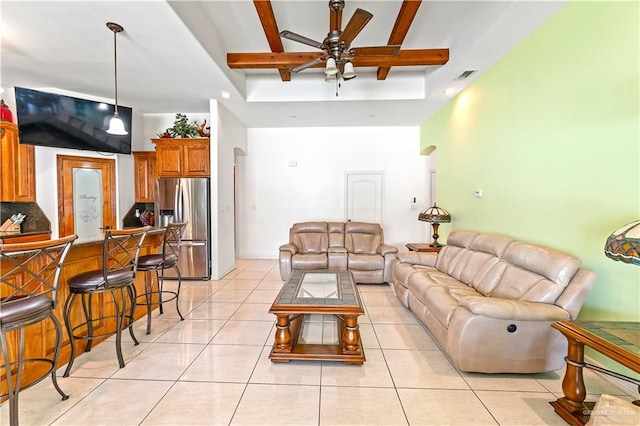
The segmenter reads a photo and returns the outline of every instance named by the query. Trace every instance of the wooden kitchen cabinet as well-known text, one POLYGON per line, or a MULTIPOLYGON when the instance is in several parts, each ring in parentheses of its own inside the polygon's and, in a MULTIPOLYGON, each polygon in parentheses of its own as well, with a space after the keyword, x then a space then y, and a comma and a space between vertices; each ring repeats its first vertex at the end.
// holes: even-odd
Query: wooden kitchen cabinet
POLYGON ((36 202, 35 174, 35 148, 31 145, 23 145, 19 143, 18 129, 16 124, 5 122, 0 122, 2 133, 0 155, 1 180, 0 187, 0 201, 5 202, 36 202))
POLYGON ((157 176, 156 169, 157 158, 156 157, 156 152, 150 151, 138 151, 132 153, 134 161, 135 199, 136 203, 154 203, 154 190, 155 180, 157 176))
POLYGON ((208 138, 161 138, 151 140, 156 146, 157 161, 156 161, 158 177, 210 177, 210 143, 208 138))

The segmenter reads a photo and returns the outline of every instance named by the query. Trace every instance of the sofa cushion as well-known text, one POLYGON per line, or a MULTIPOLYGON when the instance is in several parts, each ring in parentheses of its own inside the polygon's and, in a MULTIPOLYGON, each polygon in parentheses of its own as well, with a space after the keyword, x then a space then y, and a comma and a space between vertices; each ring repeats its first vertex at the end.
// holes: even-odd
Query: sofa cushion
POLYGON ((470 287, 460 283, 452 286, 432 286, 421 293, 417 299, 426 306, 436 320, 442 325, 447 328, 455 310, 458 308, 460 299, 469 296, 480 296, 480 294, 470 287))
POLYGON ((301 252, 306 254, 313 253, 321 253, 327 251, 326 240, 326 234, 308 233, 304 233, 302 234, 298 234, 298 241, 300 245, 301 252))
POLYGON ((536 302, 553 303, 562 292, 564 287, 557 284, 536 273, 510 264, 506 264, 503 273, 490 296, 507 299, 536 302))
POLYGON ((350 253, 363 254, 375 254, 378 248, 383 242, 383 236, 382 229, 379 224, 374 223, 356 222, 347 222, 345 226, 345 246, 350 253))
POLYGON ((571 255, 547 248, 520 242, 513 242, 506 250, 500 263, 505 263, 503 272, 499 281, 491 293, 493 297, 534 302, 554 303, 564 290, 581 266, 581 261, 571 255))
POLYGON ((328 255, 325 253, 309 253, 307 254, 297 254, 293 255, 292 260, 292 268, 295 269, 313 270, 314 269, 328 269, 328 255))
POLYGON ((380 270, 384 269, 384 259, 381 255, 373 254, 360 254, 348 253, 348 270, 380 270))
POLYGON ((328 247, 327 224, 326 222, 304 222, 294 224, 290 232, 290 239, 298 248, 300 252, 304 254, 311 253, 326 253, 328 247))
POLYGON ((450 239, 447 246, 441 250, 436 263, 437 268, 479 291, 484 295, 489 295, 500 277, 501 268, 494 268, 507 248, 514 240, 503 236, 488 234, 481 234, 465 231, 452 232, 454 245, 449 245, 450 239))
POLYGON ((331 248, 344 248, 344 231, 345 227, 343 222, 327 222, 328 238, 328 246, 331 248))
POLYGON ((548 248, 520 242, 515 242, 507 248, 502 259, 512 264, 537 273, 562 286, 566 287, 583 263, 572 255, 548 248))

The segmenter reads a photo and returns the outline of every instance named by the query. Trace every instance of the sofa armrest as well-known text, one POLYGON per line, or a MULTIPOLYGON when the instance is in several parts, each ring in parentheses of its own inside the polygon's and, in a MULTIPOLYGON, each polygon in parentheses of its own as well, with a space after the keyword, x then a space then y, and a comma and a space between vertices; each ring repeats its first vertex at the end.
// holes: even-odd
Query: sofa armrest
POLYGON ((418 265, 426 266, 435 267, 437 257, 437 253, 433 252, 413 252, 415 251, 406 252, 402 251, 397 253, 396 256, 400 262, 418 265))
POLYGON ((496 319, 529 321, 533 320, 554 321, 569 319, 570 315, 567 311, 553 304, 534 302, 528 302, 479 296, 468 296, 460 299, 458 304, 468 310, 473 314, 496 319))
POLYGON ((382 244, 377 248, 377 253, 383 256, 384 256, 388 254, 393 254, 398 252, 398 248, 392 245, 388 244, 382 244))
POLYGON ((298 251, 296 245, 292 243, 286 243, 288 244, 281 245, 279 248, 280 251, 289 251, 292 255, 297 253, 298 251))

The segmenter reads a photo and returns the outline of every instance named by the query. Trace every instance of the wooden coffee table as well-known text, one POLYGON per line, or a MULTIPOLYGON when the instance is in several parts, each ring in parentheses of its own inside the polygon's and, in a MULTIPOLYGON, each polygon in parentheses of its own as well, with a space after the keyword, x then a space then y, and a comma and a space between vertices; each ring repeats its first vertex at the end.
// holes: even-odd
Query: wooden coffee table
POLYGON ((357 319, 364 311, 358 289, 350 271, 313 271, 293 270, 292 274, 276 298, 269 311, 277 316, 275 341, 269 357, 272 362, 287 362, 291 360, 314 360, 343 361, 348 364, 362 365, 365 359, 364 351, 361 344, 357 319), (325 316, 335 316, 338 320, 329 326, 336 326, 333 341, 329 341, 325 338, 316 341, 306 338, 313 324, 313 317, 319 318, 323 321, 325 316))
MULTIPOLYGON (((564 396, 550 403, 554 408, 555 412, 559 415, 568 423, 576 426, 585 424, 589 419, 594 403, 588 403, 584 402, 587 392, 583 378, 583 368, 588 368, 640 385, 639 380, 584 362, 584 346, 589 347, 637 373, 640 373, 640 322, 590 321, 569 321, 563 320, 550 325, 560 331, 568 340, 568 355, 565 359, 567 363, 565 375, 562 384, 564 396)), ((635 405, 640 405, 640 401, 634 401, 635 405)))

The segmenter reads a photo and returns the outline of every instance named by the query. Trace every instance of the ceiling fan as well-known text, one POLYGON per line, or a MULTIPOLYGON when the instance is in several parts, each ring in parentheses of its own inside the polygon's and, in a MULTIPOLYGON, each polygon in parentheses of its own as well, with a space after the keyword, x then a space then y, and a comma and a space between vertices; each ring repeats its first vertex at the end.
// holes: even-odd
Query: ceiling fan
POLYGON ((356 56, 397 56, 400 51, 400 45, 392 45, 369 47, 358 47, 352 48, 351 44, 355 38, 363 29, 373 16, 369 11, 357 8, 345 28, 341 31, 341 14, 345 4, 344 0, 329 0, 330 16, 330 31, 322 43, 290 31, 286 30, 279 33, 280 37, 311 46, 324 51, 323 55, 292 68, 292 72, 296 73, 320 63, 326 61, 326 81, 335 81, 338 77, 338 71, 345 81, 356 77, 351 60, 356 56))
POLYGON ((355 76, 354 67, 377 67, 377 80, 385 80, 392 66, 425 66, 446 64, 449 59, 449 48, 429 49, 400 49, 420 5, 422 0, 403 0, 387 45, 370 47, 351 47, 351 43, 373 17, 371 13, 361 9, 357 9, 345 27, 341 29, 344 0, 329 0, 329 32, 323 43, 290 31, 279 31, 270 0, 254 0, 254 4, 272 52, 256 53, 227 53, 227 65, 233 69, 277 69, 283 81, 291 81, 291 72, 296 73, 306 69, 325 67, 326 81, 337 81, 338 74, 347 81, 355 76), (282 42, 282 37, 322 50, 322 52, 285 52, 282 42))

